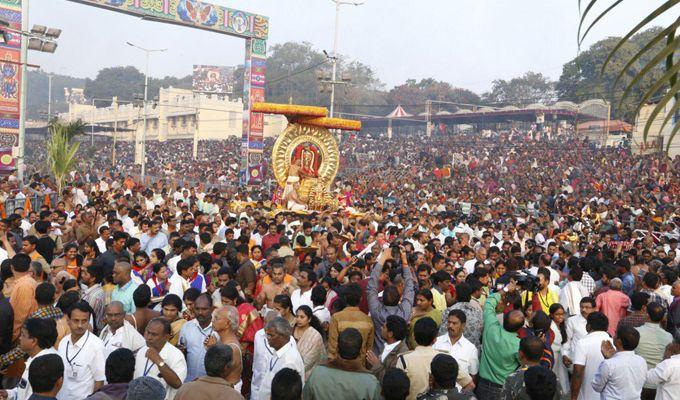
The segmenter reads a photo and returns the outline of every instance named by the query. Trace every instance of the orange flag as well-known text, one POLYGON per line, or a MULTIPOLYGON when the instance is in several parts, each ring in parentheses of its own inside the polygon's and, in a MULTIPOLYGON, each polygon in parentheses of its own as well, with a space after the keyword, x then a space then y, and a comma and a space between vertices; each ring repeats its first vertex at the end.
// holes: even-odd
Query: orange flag
POLYGON ((24 218, 30 213, 31 209, 31 202, 29 197, 26 197, 25 200, 24 210, 24 214, 23 216, 24 218))

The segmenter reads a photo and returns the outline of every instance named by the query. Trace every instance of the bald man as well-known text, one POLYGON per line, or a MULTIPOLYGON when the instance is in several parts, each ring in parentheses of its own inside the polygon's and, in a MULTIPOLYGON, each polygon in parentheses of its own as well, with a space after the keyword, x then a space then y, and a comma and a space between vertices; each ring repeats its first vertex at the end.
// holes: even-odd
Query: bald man
POLYGON ((105 308, 105 314, 108 324, 102 330, 100 334, 100 338, 104 344, 105 358, 107 358, 110 353, 119 348, 126 348, 135 353, 145 345, 145 339, 125 318, 124 305, 118 301, 113 301, 105 308))
MULTIPOLYGON (((238 330, 239 320, 239 315, 237 309, 232 306, 224 306, 213 311, 213 317, 212 322, 214 330, 220 337, 220 342, 231 347, 233 351, 232 362, 230 372, 226 379, 236 390, 240 392, 242 384, 241 380, 242 364, 242 356, 240 342, 236 334, 238 330)), ((217 339, 212 335, 206 342, 206 347, 211 347, 217 343, 217 339)))
POLYGON ((138 285, 131 280, 131 265, 127 262, 115 262, 113 270, 113 280, 116 285, 112 293, 111 301, 118 301, 122 303, 124 308, 125 313, 134 313, 135 309, 133 298, 133 294, 138 285))

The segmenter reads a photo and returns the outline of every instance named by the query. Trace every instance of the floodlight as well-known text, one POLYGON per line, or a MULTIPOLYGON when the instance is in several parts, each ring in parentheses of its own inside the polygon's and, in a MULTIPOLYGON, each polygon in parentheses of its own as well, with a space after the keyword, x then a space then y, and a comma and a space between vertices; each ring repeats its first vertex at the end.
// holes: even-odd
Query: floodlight
POLYGON ((42 45, 43 41, 41 39, 37 38, 29 38, 28 47, 29 51, 30 50, 42 51, 42 45))
POLYGON ((43 52, 50 53, 54 53, 56 50, 58 45, 56 42, 50 41, 43 41, 43 45, 41 51, 43 52))
POLYGON ((47 31, 47 27, 42 25, 34 25, 31 29, 31 33, 36 35, 43 36, 47 31))
POLYGON ((56 39, 59 38, 62 32, 62 30, 57 28, 49 28, 44 35, 50 38, 56 39))

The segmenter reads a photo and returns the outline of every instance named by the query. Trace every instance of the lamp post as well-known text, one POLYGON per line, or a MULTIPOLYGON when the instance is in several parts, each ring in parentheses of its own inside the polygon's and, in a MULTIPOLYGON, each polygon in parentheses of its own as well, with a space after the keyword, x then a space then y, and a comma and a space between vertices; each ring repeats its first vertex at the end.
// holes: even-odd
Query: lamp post
POLYGON ((141 180, 143 185, 145 180, 146 168, 146 162, 145 145, 147 125, 147 113, 148 91, 148 76, 149 62, 150 54, 154 52, 163 52, 168 49, 148 49, 141 47, 129 42, 126 42, 128 46, 134 47, 145 52, 146 56, 145 77, 144 88, 143 111, 143 128, 141 150, 141 180))
POLYGON ((359 2, 353 2, 337 0, 332 0, 336 5, 335 27, 334 30, 333 57, 332 55, 333 63, 332 70, 331 83, 330 115, 331 119, 334 115, 335 89, 337 74, 337 65, 338 55, 337 51, 339 30, 339 25, 340 7, 343 5, 349 5, 358 6, 364 4, 359 2))
POLYGON ((52 120, 51 119, 51 115, 52 97, 52 80, 54 76, 54 74, 50 73, 48 75, 48 106, 47 113, 48 121, 52 120))
POLYGON ((25 135, 27 84, 28 50, 32 50, 49 53, 55 53, 57 46, 56 39, 58 39, 61 33, 61 29, 54 28, 50 28, 40 25, 34 25, 28 32, 29 18, 29 0, 22 0, 22 11, 21 30, 19 31, 4 26, 2 30, 4 40, 8 39, 7 31, 13 35, 18 34, 22 36, 20 54, 21 74, 21 78, 19 94, 20 98, 19 105, 19 115, 18 152, 16 161, 17 171, 17 179, 20 187, 24 186, 24 171, 25 135))

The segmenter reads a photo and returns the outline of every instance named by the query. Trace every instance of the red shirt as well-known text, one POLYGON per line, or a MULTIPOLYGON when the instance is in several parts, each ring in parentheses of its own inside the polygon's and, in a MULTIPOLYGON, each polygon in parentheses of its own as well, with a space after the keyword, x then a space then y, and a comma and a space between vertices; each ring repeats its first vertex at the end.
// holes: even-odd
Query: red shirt
POLYGON ((262 241, 262 245, 263 251, 265 251, 272 246, 279 243, 280 238, 282 234, 275 233, 277 234, 272 234, 268 233, 263 236, 262 241))

